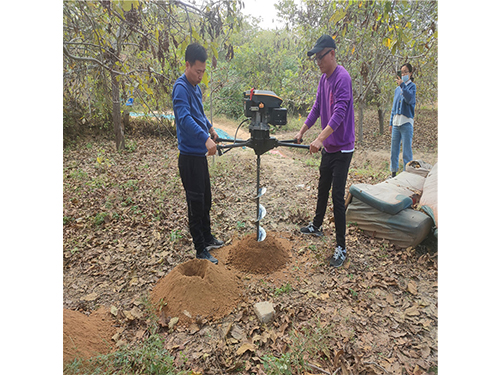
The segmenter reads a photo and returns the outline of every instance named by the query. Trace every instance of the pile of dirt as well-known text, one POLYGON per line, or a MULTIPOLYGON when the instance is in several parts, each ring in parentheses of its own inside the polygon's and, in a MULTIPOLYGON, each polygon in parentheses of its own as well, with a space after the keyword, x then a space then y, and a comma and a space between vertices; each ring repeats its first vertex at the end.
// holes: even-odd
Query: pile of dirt
POLYGON ((63 309, 63 360, 64 364, 70 363, 77 358, 82 359, 88 359, 99 354, 108 354, 113 350, 114 346, 112 340, 112 336, 116 333, 111 316, 106 309, 102 308, 92 313, 90 316, 73 310, 63 309))
POLYGON ((237 304, 241 299, 241 295, 239 287, 239 280, 221 264, 215 265, 207 260, 193 259, 175 267, 170 273, 158 281, 151 293, 151 300, 155 306, 161 307, 160 316, 173 318, 178 317, 180 322, 186 323, 196 319, 203 318, 218 319, 228 314, 237 304))
POLYGON ((247 272, 257 274, 268 274, 284 268, 291 258, 290 252, 291 248, 291 244, 286 239, 280 238, 274 233, 269 233, 263 241, 257 242, 255 233, 248 235, 229 248, 228 264, 243 272, 247 272))

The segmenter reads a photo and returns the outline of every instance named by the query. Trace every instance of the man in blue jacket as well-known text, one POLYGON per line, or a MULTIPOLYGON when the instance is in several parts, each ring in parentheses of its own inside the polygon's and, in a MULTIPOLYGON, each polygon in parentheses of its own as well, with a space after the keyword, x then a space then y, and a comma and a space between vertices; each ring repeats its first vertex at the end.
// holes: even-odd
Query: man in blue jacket
POLYGON ((180 175, 186 194, 188 211, 189 227, 196 252, 196 258, 205 259, 217 264, 218 260, 210 254, 209 250, 223 246, 223 242, 214 238, 211 232, 210 215, 212 198, 208 165, 206 156, 215 155, 217 134, 214 128, 207 118, 203 110, 201 89, 198 85, 202 80, 206 67, 207 52, 204 47, 197 43, 193 43, 188 46, 185 53, 186 66, 185 73, 175 82, 172 94, 178 141, 179 157, 178 163, 180 175))

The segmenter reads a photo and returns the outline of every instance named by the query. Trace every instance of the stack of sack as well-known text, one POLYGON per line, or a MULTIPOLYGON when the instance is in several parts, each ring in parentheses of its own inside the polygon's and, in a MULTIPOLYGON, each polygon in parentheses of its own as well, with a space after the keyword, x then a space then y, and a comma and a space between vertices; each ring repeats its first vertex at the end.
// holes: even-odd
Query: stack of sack
MULTIPOLYGON (((437 162, 434 167, 422 161, 411 161, 406 165, 406 170, 395 177, 375 185, 363 184, 357 184, 350 187, 349 192, 352 197, 346 212, 347 221, 356 223, 359 228, 376 238, 386 239, 398 246, 405 247, 416 246, 426 238, 433 226, 437 228, 437 162)), ((437 230, 433 233, 437 235, 437 230)))

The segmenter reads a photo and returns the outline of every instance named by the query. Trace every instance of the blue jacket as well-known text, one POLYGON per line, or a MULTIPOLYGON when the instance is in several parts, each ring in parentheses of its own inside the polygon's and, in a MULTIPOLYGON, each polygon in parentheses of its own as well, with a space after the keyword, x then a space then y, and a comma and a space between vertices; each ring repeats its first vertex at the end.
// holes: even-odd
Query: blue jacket
POLYGON ((202 102, 202 95, 200 87, 191 85, 184 73, 174 84, 172 94, 173 106, 176 124, 178 143, 178 148, 181 154, 185 155, 200 156, 204 156, 208 151, 205 144, 209 136, 209 130, 212 126, 204 113, 202 102))
POLYGON ((411 81, 407 84, 403 82, 400 86, 396 87, 394 95, 393 104, 391 113, 390 126, 394 125, 393 124, 393 117, 397 114, 401 114, 409 118, 414 118, 414 113, 416 101, 416 85, 411 81))

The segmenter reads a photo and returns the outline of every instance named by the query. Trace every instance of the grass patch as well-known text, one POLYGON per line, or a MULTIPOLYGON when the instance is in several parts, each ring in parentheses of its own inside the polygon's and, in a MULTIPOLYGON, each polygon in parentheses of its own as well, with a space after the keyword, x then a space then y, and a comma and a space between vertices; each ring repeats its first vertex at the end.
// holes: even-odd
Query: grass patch
POLYGON ((361 165, 355 166, 351 165, 350 171, 355 173, 355 175, 365 178, 372 178, 376 182, 380 182, 386 180, 389 176, 389 161, 383 161, 378 163, 372 163, 369 159, 365 159, 361 165))
POLYGON ((70 363, 64 366, 64 374, 72 375, 77 374, 113 375, 117 374, 122 375, 136 374, 169 375, 186 375, 191 373, 181 365, 174 363, 174 357, 165 349, 165 337, 159 333, 158 319, 154 313, 154 307, 148 297, 141 297, 141 303, 145 306, 148 317, 148 326, 147 331, 150 335, 143 341, 138 343, 125 345, 121 347, 116 351, 112 353, 93 357, 87 360, 77 359, 70 363))
POLYGON ((287 117, 287 124, 281 128, 282 130, 287 131, 297 131, 297 132, 301 129, 304 124, 306 117, 303 117, 300 115, 297 116, 287 117))
POLYGON ((292 375, 292 353, 287 353, 280 356, 281 357, 276 357, 272 355, 267 355, 263 356, 263 364, 266 375, 292 375))
POLYGON ((290 283, 287 283, 285 284, 284 284, 279 288, 276 289, 274 293, 275 296, 278 296, 282 294, 289 294, 292 290, 292 285, 291 287, 290 283))
POLYGON ((289 353, 283 353, 278 357, 272 354, 267 354, 262 357, 264 370, 267 375, 272 374, 300 374, 311 370, 307 363, 312 363, 325 362, 329 363, 333 362, 332 354, 335 349, 332 344, 339 339, 334 332, 335 328, 333 323, 327 324, 322 323, 318 319, 317 321, 306 325, 296 329, 292 329, 290 335, 292 341, 289 353))
POLYGON ((95 226, 99 226, 103 224, 107 220, 109 220, 108 213, 106 213, 100 212, 102 213, 98 213, 93 219, 93 222, 95 226))
POLYGON ((71 178, 82 181, 88 180, 89 178, 88 174, 84 171, 81 169, 78 169, 71 171, 68 176, 71 178))
POLYGON ((320 153, 316 153, 311 155, 304 160, 304 164, 307 166, 316 168, 320 168, 319 167, 321 163, 321 155, 320 153))
POLYGON ((142 343, 136 346, 126 346, 111 354, 94 357, 88 360, 76 360, 65 366, 64 373, 69 375, 78 374, 97 374, 101 375, 122 374, 149 374, 168 375, 187 374, 190 372, 177 369, 174 363, 174 359, 167 351, 164 347, 164 340, 159 334, 154 333, 142 343))

